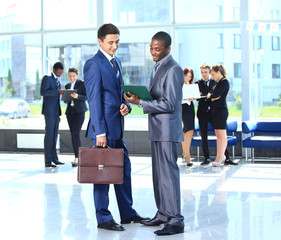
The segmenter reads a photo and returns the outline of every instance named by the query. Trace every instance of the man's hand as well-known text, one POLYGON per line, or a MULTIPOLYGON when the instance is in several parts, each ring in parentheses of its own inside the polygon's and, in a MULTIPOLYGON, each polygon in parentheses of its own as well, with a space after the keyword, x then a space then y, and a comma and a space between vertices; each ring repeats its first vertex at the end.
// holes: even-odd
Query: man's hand
POLYGON ((139 100, 138 96, 135 95, 129 92, 127 93, 131 96, 129 98, 126 93, 124 93, 124 97, 127 102, 132 103, 138 105, 140 101, 140 98, 139 100))
POLYGON ((59 92, 60 95, 63 95, 64 91, 63 89, 60 89, 59 92))
POLYGON ((102 137, 97 137, 96 140, 96 146, 102 147, 106 147, 107 145, 107 141, 106 136, 100 136, 102 137))
POLYGON ((128 105, 126 105, 122 103, 120 107, 120 112, 122 116, 125 116, 129 114, 129 110, 127 106, 128 105))

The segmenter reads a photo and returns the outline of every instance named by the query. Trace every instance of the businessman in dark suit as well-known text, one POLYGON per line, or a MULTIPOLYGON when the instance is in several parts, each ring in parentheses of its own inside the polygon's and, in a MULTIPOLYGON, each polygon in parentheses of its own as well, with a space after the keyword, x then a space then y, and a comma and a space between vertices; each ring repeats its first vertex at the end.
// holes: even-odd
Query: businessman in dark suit
POLYGON ((75 157, 74 162, 72 162, 72 167, 77 167, 78 163, 78 150, 81 145, 81 141, 80 134, 81 130, 85 117, 85 113, 88 109, 85 102, 87 99, 86 93, 86 89, 83 81, 78 79, 78 71, 75 67, 69 68, 68 75, 71 83, 66 84, 65 89, 77 90, 75 93, 71 93, 71 100, 67 102, 66 115, 70 130, 71 134, 72 142, 73 149, 75 157))
POLYGON ((61 112, 60 103, 60 94, 62 94, 63 90, 60 90, 61 86, 59 79, 63 72, 63 64, 60 62, 56 62, 53 67, 53 71, 50 76, 46 75, 43 78, 41 84, 40 92, 43 97, 42 113, 45 119, 45 130, 44 147, 45 163, 45 167, 56 167, 56 165, 60 165, 65 163, 60 162, 57 155, 56 146, 61 112))
POLYGON ((181 214, 180 185, 179 169, 177 163, 179 142, 183 141, 182 120, 182 89, 184 81, 184 77, 182 69, 170 54, 171 44, 171 39, 170 35, 164 32, 158 32, 153 36, 150 46, 150 52, 153 58, 156 63, 150 79, 149 91, 154 100, 142 100, 130 93, 131 97, 123 95, 128 102, 136 104, 143 108, 143 113, 148 113, 149 129, 149 135, 151 142, 152 158, 153 183, 155 200, 158 210, 153 219, 141 221, 141 223, 147 226, 157 226, 161 224, 165 224, 164 228, 154 232, 158 235, 171 235, 184 232, 184 218, 181 214))
MULTIPOLYGON (((87 61, 84 67, 84 80, 87 92, 87 97, 89 106, 90 116, 86 136, 92 139, 93 144, 101 147, 122 148, 124 149, 124 175, 123 184, 115 184, 114 186, 121 220, 121 224, 135 222, 139 222, 144 219, 138 215, 132 206, 131 175, 131 165, 127 150, 123 136, 124 130, 124 118, 130 111, 130 107, 123 97, 123 92, 120 86, 123 82, 121 65, 119 59, 114 55, 119 46, 119 29, 112 24, 103 24, 98 31, 98 41, 100 49, 95 56, 87 61)), ((115 222, 111 213, 108 208, 109 202, 109 195, 108 197, 109 188, 109 184, 94 184, 94 198, 98 227, 109 230, 124 231, 123 227, 115 222)))

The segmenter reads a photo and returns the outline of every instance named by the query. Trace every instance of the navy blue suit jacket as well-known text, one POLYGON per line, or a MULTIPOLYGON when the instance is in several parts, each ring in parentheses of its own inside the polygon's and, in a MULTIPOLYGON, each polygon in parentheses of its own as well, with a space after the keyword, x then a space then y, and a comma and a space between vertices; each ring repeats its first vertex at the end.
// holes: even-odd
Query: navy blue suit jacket
MULTIPOLYGON (((104 54, 99 50, 95 56, 87 61, 84 67, 84 81, 87 91, 87 96, 90 113, 90 118, 86 134, 86 137, 94 139, 99 135, 105 133, 108 140, 118 140, 123 135, 124 127, 124 118, 120 112, 120 104, 130 105, 125 100, 123 96, 123 91, 120 87, 116 74, 111 64, 104 54)), ((121 80, 121 84, 125 84, 123 82, 120 61, 116 58, 120 73, 121 80)))
MULTIPOLYGON (((78 113, 82 113, 87 111, 88 109, 85 102, 87 99, 86 93, 86 89, 83 81, 78 79, 77 79, 74 86, 74 89, 77 89, 78 98, 77 99, 73 98, 74 106, 75 111, 78 113)), ((69 110, 71 101, 66 104, 68 104, 65 113, 67 114, 69 110)), ((65 85, 65 89, 70 89, 71 87, 71 83, 69 83, 65 85)))
POLYGON ((60 98, 59 89, 60 86, 57 85, 57 81, 53 74, 49 75, 51 76, 45 75, 43 78, 41 84, 40 93, 43 97, 42 114, 47 115, 61 116, 60 98))

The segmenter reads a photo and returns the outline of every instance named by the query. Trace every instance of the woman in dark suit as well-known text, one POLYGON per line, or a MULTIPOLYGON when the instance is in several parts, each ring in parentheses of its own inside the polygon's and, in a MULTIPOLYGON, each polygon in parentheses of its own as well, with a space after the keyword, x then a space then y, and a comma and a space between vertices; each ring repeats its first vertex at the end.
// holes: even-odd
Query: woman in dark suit
MULTIPOLYGON (((182 143, 183 154, 182 157, 186 162, 188 167, 190 167, 194 164, 191 162, 190 151, 190 146, 192 138, 194 131, 194 120, 195 116, 194 105, 192 101, 192 99, 188 99, 187 103, 186 101, 182 102, 182 118, 183 126, 184 140, 182 143)), ((184 74, 184 80, 183 89, 188 85, 193 83, 194 79, 194 74, 193 69, 187 67, 183 70, 184 74)))
POLYGON ((211 91, 207 94, 207 98, 211 100, 210 108, 211 114, 211 124, 215 132, 217 139, 217 153, 215 161, 211 164, 215 167, 223 166, 226 158, 224 153, 227 147, 227 132, 226 130, 227 126, 228 110, 227 106, 226 99, 229 89, 229 83, 227 79, 226 71, 222 64, 217 64, 212 67, 211 72, 212 77, 217 83, 212 87, 211 91))
POLYGON ((67 101, 66 115, 70 130, 72 139, 72 143, 75 156, 74 162, 72 162, 72 167, 76 167, 78 164, 78 148, 81 147, 81 143, 80 134, 81 130, 85 117, 85 112, 88 110, 85 101, 87 100, 86 93, 86 89, 82 80, 77 79, 78 77, 78 71, 76 68, 72 67, 73 68, 69 68, 68 74, 70 81, 70 83, 66 84, 65 89, 75 89, 78 91, 76 92, 71 94, 72 100, 68 102, 67 101))

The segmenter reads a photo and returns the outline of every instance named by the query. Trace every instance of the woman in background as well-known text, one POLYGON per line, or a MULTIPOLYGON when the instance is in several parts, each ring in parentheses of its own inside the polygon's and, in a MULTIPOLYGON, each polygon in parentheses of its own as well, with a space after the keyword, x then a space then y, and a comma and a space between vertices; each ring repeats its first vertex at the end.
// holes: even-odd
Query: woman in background
MULTIPOLYGON (((182 157, 186 162, 188 167, 190 167, 194 164, 191 162, 190 151, 190 146, 192 138, 194 131, 194 123, 195 115, 194 106, 192 100, 193 99, 188 99, 188 101, 183 101, 182 104, 182 116, 183 126, 184 140, 182 143, 183 154, 182 157)), ((193 83, 194 79, 194 73, 193 69, 187 67, 183 70, 184 74, 184 82, 183 89, 188 85, 193 83)))
POLYGON ((70 90, 76 89, 77 91, 71 94, 72 100, 67 102, 66 115, 71 134, 72 142, 73 149, 75 157, 74 162, 72 162, 72 167, 76 167, 78 164, 78 148, 81 147, 81 141, 80 134, 81 130, 85 117, 85 112, 88 110, 85 101, 87 100, 86 93, 86 89, 83 81, 78 79, 78 71, 75 67, 70 67, 68 73, 69 78, 71 83, 66 84, 65 89, 72 89, 70 90))
POLYGON ((207 94, 207 98, 211 100, 210 108, 211 116, 211 124, 215 132, 217 139, 217 153, 215 161, 211 164, 215 167, 223 166, 226 159, 225 155, 225 151, 227 147, 227 126, 228 110, 227 106, 226 99, 229 89, 229 83, 227 79, 227 75, 225 69, 222 64, 217 64, 212 67, 211 71, 212 79, 218 83, 212 87, 211 91, 207 94))

